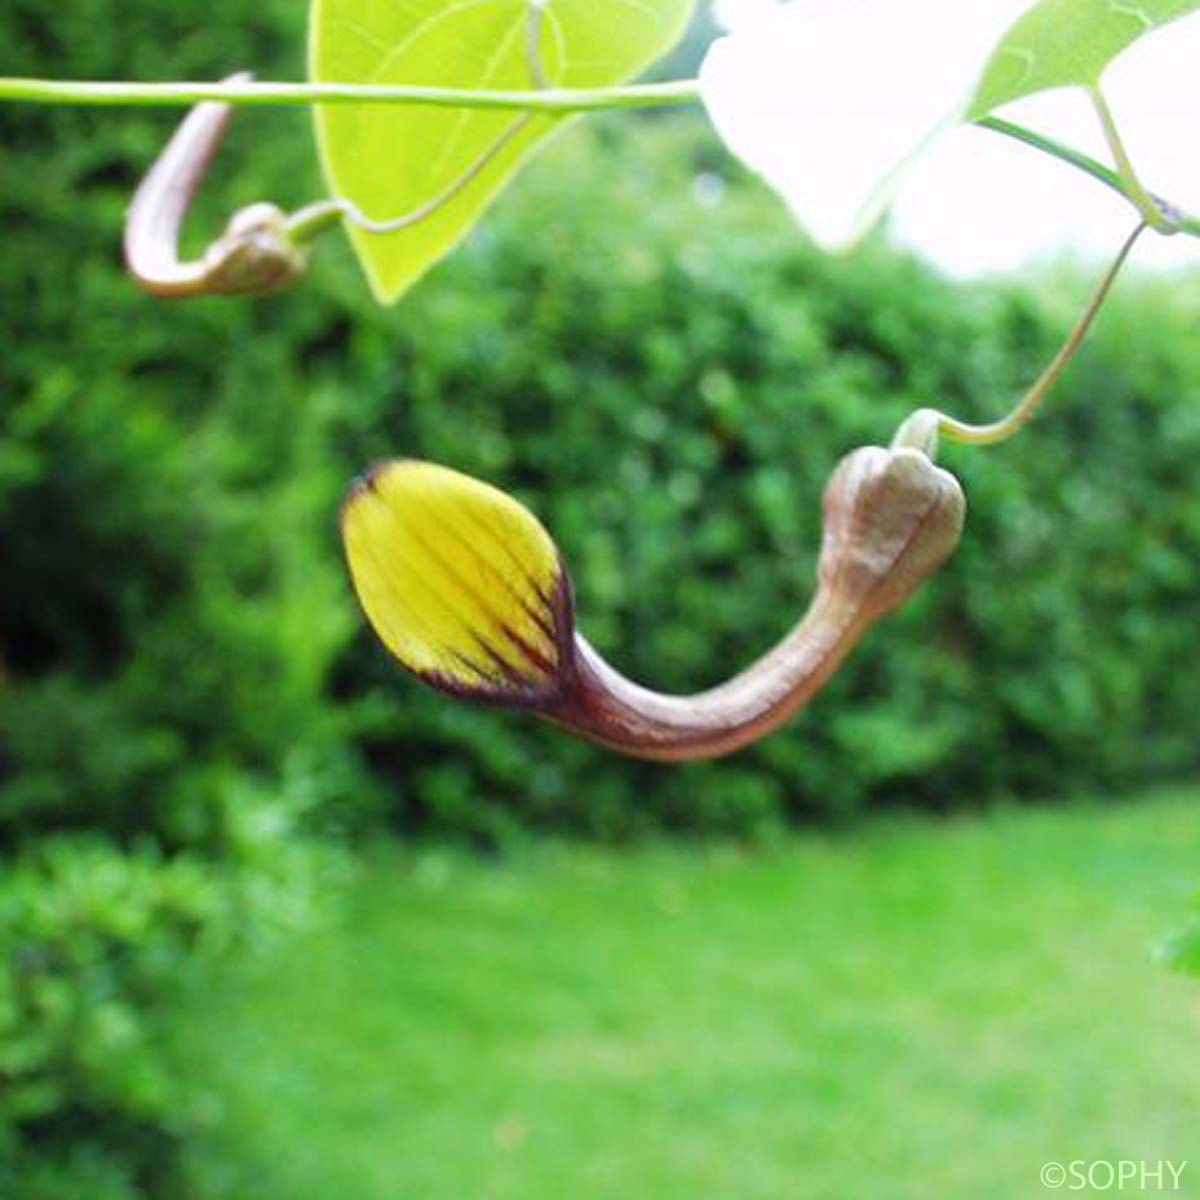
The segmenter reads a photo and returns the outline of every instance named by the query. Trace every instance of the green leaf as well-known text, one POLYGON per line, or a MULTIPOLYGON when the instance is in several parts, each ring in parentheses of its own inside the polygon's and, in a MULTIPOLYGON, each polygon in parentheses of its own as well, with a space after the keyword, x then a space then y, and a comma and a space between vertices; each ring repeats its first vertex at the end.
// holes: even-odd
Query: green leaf
MULTIPOLYGON (((528 0, 312 0, 310 15, 310 77, 316 81, 442 86, 493 90, 534 88, 527 52, 528 0)), ((317 140, 324 173, 333 194, 351 200, 372 219, 385 222, 417 210, 450 190, 523 116, 517 112, 347 104, 315 108, 317 140)), ((615 85, 636 75, 677 41, 691 16, 694 0, 547 0, 542 28, 541 63, 550 86, 588 88, 615 85)), ((350 237, 378 300, 392 303, 463 238, 523 162, 564 119, 535 114, 465 186, 429 217, 401 231, 380 235, 350 227, 350 237)))
POLYGON ((1049 89, 1066 86, 1094 87, 1110 62, 1143 35, 1200 8, 1200 0, 1040 0, 1014 24, 992 53, 968 110, 968 120, 978 119, 1004 104, 1049 89))

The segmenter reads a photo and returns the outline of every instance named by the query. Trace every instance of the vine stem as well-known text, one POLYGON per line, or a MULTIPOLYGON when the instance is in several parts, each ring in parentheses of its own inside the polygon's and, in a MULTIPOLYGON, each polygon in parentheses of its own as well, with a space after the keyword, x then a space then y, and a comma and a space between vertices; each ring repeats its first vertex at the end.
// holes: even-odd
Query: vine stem
MULTIPOLYGON (((363 103, 513 111, 558 116, 594 111, 690 105, 701 101, 700 81, 694 78, 593 89, 546 88, 494 91, 408 85, 369 85, 344 83, 214 82, 147 83, 124 81, 87 81, 0 77, 0 102, 97 106, 187 106, 211 100, 238 105, 277 106, 363 103)), ((1150 197, 1149 202, 1157 211, 1153 217, 1143 208, 1148 198, 1131 189, 1129 178, 1085 154, 1053 138, 996 116, 979 118, 975 124, 1026 144, 1089 174, 1134 203, 1153 227, 1200 236, 1200 219, 1150 197)))
POLYGON ((973 123, 977 126, 1005 136, 1058 158, 1092 176, 1129 200, 1124 182, 1116 171, 1083 152, 1028 128, 1002 118, 991 115, 976 119, 973 123))
POLYGON ((156 106, 191 105, 205 101, 272 106, 311 104, 404 104, 421 106, 513 110, 561 114, 610 109, 653 107, 692 104, 700 99, 699 81, 690 79, 592 89, 556 88, 494 91, 403 85, 373 85, 338 83, 222 83, 176 82, 171 83, 99 82, 0 77, 0 101, 48 104, 156 106))
POLYGON ((1077 149, 1031 129, 993 115, 976 119, 973 123, 978 127, 998 133, 1055 157, 1093 177, 1132 203, 1147 219, 1147 224, 1160 232, 1183 232, 1200 237, 1200 219, 1181 212, 1152 194, 1144 193, 1146 205, 1158 212, 1158 220, 1153 220, 1141 209, 1138 197, 1132 194, 1127 180, 1117 171, 1077 149), (1166 230, 1160 228, 1160 220, 1165 220, 1168 226, 1166 230))

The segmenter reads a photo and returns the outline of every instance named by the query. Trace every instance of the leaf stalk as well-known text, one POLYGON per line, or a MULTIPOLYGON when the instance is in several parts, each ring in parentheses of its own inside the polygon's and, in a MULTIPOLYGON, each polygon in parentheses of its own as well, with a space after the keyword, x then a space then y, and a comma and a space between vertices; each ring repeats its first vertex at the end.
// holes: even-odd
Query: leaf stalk
POLYGON ((940 433, 951 440, 972 445, 991 445, 1006 441, 1020 431, 1033 417, 1081 346, 1123 265, 1138 239, 1149 225, 1141 220, 1128 237, 1094 289, 1086 307, 1057 353, 1015 407, 1005 416, 994 422, 979 425, 967 423, 931 409, 918 410, 901 427, 895 444, 920 444, 920 439, 930 442, 940 433))

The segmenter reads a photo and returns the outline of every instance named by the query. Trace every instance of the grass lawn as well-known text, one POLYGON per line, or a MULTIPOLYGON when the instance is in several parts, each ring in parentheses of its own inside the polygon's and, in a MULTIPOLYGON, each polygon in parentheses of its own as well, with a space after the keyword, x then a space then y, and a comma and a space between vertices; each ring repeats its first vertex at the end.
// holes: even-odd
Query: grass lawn
POLYGON ((1192 1160, 1175 1195, 1200 1197, 1200 981, 1172 974, 1153 955, 1155 944, 1183 918, 1187 893, 1200 878, 1200 793, 1169 792, 1121 807, 1007 811, 969 820, 881 822, 844 837, 803 836, 773 849, 536 849, 494 865, 446 852, 379 851, 354 890, 347 918, 199 1005, 182 1036, 218 1095, 209 1153, 195 1156, 195 1192, 206 1200, 690 1200, 1020 1199, 1048 1195, 1038 1171, 1046 1160, 1192 1160))

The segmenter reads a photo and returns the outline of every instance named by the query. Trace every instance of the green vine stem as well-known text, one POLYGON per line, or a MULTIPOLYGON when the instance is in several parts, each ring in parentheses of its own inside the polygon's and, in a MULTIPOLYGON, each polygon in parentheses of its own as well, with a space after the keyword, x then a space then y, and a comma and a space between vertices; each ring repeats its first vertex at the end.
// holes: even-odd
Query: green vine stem
POLYGON ((400 85, 372 85, 337 83, 282 83, 264 82, 231 84, 185 82, 169 83, 93 82, 0 77, 0 101, 48 104, 155 106, 193 105, 207 100, 270 106, 321 104, 388 103, 438 107, 523 110, 555 114, 567 114, 597 110, 673 106, 696 103, 700 100, 699 81, 692 79, 591 89, 486 90, 400 85))
MULTIPOLYGON (((597 111, 690 105, 701 101, 699 80, 688 79, 591 89, 544 88, 492 91, 427 86, 256 82, 222 83, 181 82, 157 83, 0 78, 0 102, 97 106, 178 106, 214 100, 240 105, 277 106, 362 103, 518 111, 558 116, 597 111)), ((1200 219, 1148 194, 1128 176, 1055 139, 1001 118, 987 115, 975 124, 1019 141, 1089 174, 1133 203, 1151 226, 1162 232, 1181 232, 1200 237, 1200 219)))
POLYGON ((1090 175, 1128 199, 1124 183, 1118 173, 1085 153, 1025 127, 995 116, 987 116, 974 121, 975 126, 1001 134, 1056 157, 1090 175))
MULTIPOLYGON (((1090 175, 1116 192, 1142 211, 1121 174, 1083 152, 1028 128, 995 116, 987 116, 973 122, 978 127, 1001 134, 1059 159, 1090 175)), ((1146 193, 1150 203, 1169 227, 1169 232, 1182 232, 1200 237, 1200 218, 1189 216, 1161 198, 1146 193)), ((1158 222, 1147 219, 1147 224, 1162 232, 1158 222)))

